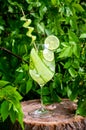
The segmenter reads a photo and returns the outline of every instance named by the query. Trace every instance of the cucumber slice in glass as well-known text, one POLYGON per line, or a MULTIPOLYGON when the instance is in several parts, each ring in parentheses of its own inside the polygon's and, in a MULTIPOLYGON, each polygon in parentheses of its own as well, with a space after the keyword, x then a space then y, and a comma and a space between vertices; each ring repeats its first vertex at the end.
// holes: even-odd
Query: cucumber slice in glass
MULTIPOLYGON (((42 79, 41 81, 43 80, 44 82, 44 84, 47 83, 48 81, 52 79, 53 76, 54 76, 54 72, 50 70, 43 62, 38 54, 38 52, 33 47, 30 54, 31 61, 32 63, 31 64, 33 64, 34 68, 37 71, 37 74, 36 77, 33 77, 33 74, 32 74, 32 78, 35 79, 36 82, 36 77, 38 78, 39 77, 42 79), (39 76, 37 77, 37 76, 39 76)), ((30 71, 30 74, 33 73, 30 71)), ((33 68, 33 67, 32 68, 33 68)), ((40 79, 39 80, 40 80, 40 79)), ((39 83, 40 84, 40 83, 39 83)))
POLYGON ((51 61, 52 62, 45 60, 43 57, 42 60, 43 62, 54 74, 55 70, 55 60, 51 61))
POLYGON ((34 81, 35 81, 40 85, 44 85, 45 83, 45 82, 40 76, 37 72, 35 68, 34 69, 30 69, 29 72, 34 81))

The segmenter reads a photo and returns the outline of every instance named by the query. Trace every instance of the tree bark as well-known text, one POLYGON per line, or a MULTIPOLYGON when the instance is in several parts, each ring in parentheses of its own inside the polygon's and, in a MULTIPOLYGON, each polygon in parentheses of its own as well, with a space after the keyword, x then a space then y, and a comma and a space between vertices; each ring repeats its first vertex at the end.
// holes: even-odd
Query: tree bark
MULTIPOLYGON (((51 114, 46 116, 46 115, 42 117, 33 117, 29 114, 36 109, 37 109, 42 106, 41 105, 39 100, 35 100, 22 102, 22 107, 24 114, 24 120, 25 130, 86 130, 86 118, 79 115, 75 115, 75 111, 77 107, 76 103, 73 102, 67 99, 65 99, 60 103, 54 103, 50 105, 47 105, 46 108, 50 110, 52 112, 51 114)), ((21 127, 16 123, 12 128, 12 130, 21 130, 21 127)))

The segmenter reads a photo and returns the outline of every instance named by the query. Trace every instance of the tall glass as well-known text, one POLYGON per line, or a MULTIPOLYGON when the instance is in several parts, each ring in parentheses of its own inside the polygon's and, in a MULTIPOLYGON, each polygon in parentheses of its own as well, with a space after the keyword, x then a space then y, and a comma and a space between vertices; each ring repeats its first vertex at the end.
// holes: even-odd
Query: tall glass
POLYGON ((44 44, 39 44, 34 48, 32 48, 30 55, 30 67, 29 72, 33 80, 37 82, 39 85, 41 89, 41 107, 38 109, 34 111, 33 111, 30 113, 29 114, 34 117, 41 117, 46 115, 50 115, 48 114, 51 113, 50 111, 46 109, 44 105, 42 99, 43 99, 42 95, 43 97, 43 88, 45 84, 53 78, 55 70, 55 66, 54 53, 53 51, 48 50, 44 44))

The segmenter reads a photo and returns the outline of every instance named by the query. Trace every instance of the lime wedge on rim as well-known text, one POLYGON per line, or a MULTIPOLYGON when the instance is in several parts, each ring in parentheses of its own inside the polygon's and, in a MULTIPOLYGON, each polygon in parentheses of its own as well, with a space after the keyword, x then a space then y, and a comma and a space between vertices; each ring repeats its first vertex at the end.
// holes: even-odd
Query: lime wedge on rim
POLYGON ((45 60, 49 61, 53 61, 54 59, 54 53, 51 51, 47 49, 44 49, 43 52, 43 56, 45 60))
POLYGON ((58 48, 59 46, 59 39, 57 37, 53 35, 49 35, 45 40, 44 43, 45 47, 50 50, 54 50, 58 48))

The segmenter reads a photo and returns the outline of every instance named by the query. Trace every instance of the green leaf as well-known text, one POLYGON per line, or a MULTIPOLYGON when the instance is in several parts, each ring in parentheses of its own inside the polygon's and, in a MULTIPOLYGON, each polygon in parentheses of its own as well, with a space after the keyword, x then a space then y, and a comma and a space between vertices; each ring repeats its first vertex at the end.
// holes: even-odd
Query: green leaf
POLYGON ((55 6, 57 2, 56 0, 51 0, 52 5, 54 5, 55 6))
POLYGON ((72 56, 72 47, 70 46, 63 48, 60 54, 59 53, 59 58, 70 57, 72 56))
POLYGON ((9 114, 9 102, 8 101, 4 101, 1 105, 1 116, 3 121, 5 121, 9 114))
POLYGON ((69 46, 67 42, 63 42, 60 44, 64 47, 68 47, 69 46))
POLYGON ((69 60, 65 63, 64 68, 69 68, 71 65, 71 61, 69 60))
POLYGON ((24 116, 22 111, 20 106, 20 110, 18 116, 18 121, 20 124, 22 128, 22 130, 24 130, 24 125, 23 120, 24 116))
POLYGON ((41 96, 41 92, 42 90, 42 95, 45 96, 50 94, 49 88, 47 87, 43 87, 41 91, 41 88, 37 90, 37 94, 38 92, 41 96))
POLYGON ((74 7, 75 7, 77 11, 82 12, 84 11, 83 7, 79 4, 78 3, 74 3, 73 6, 74 7))
POLYGON ((32 86, 32 81, 33 80, 29 79, 26 84, 26 93, 27 93, 31 90, 32 86))
POLYGON ((23 119, 23 113, 22 108, 20 102, 18 102, 11 100, 14 101, 9 104, 12 104, 9 112, 10 118, 13 124, 16 120, 18 120, 21 125, 21 126, 24 130, 23 119))
POLYGON ((72 95, 72 90, 67 86, 67 94, 70 99, 71 93, 72 95))
POLYGON ((68 31, 69 37, 69 41, 72 41, 76 43, 80 41, 79 40, 76 34, 70 30, 68 31))
POLYGON ((61 102, 61 98, 59 97, 55 91, 53 91, 53 93, 52 97, 54 102, 61 102))
POLYGON ((1 100, 5 99, 6 100, 12 100, 16 102, 22 99, 22 96, 18 93, 20 92, 17 92, 16 88, 12 86, 9 85, 7 86, 6 87, 1 89, 0 92, 0 96, 1 100))
POLYGON ((22 100, 22 96, 20 94, 17 90, 14 90, 14 95, 15 99, 19 100, 17 101, 22 100))
POLYGON ((82 33, 80 36, 81 40, 82 39, 86 38, 86 33, 82 33))
POLYGON ((37 29, 39 33, 44 33, 45 29, 44 31, 44 24, 42 23, 38 24, 40 23, 37 24, 37 29))
POLYGON ((26 83, 24 82, 25 83, 21 83, 19 87, 19 92, 23 94, 24 96, 26 93, 26 83))
POLYGON ((73 45, 73 53, 78 59, 80 55, 79 52, 78 46, 75 42, 73 45))
POLYGON ((22 81, 24 76, 24 73, 23 72, 19 72, 19 73, 16 77, 16 78, 15 82, 18 83, 22 81))
POLYGON ((0 80, 0 88, 2 88, 10 83, 8 81, 0 80))
POLYGON ((74 78, 77 76, 77 73, 74 68, 70 67, 68 70, 71 76, 74 78))
MULTIPOLYGON (((40 19, 43 19, 43 17, 47 10, 47 8, 44 4, 42 5, 41 6, 39 11, 40 15, 40 19)), ((42 24, 44 24, 43 22, 42 24)))
POLYGON ((4 30, 4 27, 2 26, 0 26, 0 30, 4 30))
POLYGON ((11 108, 10 111, 9 116, 10 114, 10 118, 13 124, 15 122, 18 116, 18 113, 17 112, 12 109, 14 108, 11 108))
POLYGON ((78 107, 76 111, 76 114, 83 115, 81 116, 86 116, 86 98, 84 99, 80 99, 82 100, 78 101, 78 107))
POLYGON ((72 61, 72 67, 76 69, 80 67, 80 64, 78 60, 77 59, 74 59, 73 63, 72 61))
POLYGON ((42 98, 43 104, 45 104, 46 105, 52 103, 51 98, 48 96, 43 96, 43 100, 42 98))

